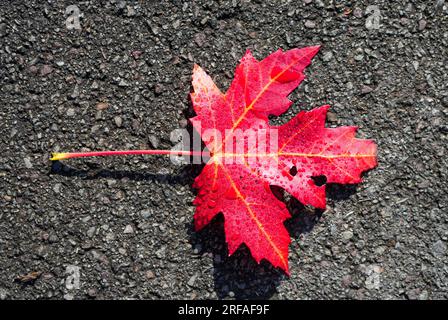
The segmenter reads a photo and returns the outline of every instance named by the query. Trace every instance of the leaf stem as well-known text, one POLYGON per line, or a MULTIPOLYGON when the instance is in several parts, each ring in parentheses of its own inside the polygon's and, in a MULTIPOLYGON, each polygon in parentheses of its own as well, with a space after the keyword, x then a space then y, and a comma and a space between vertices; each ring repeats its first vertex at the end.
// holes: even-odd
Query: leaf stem
POLYGON ((178 150, 180 151, 172 150, 118 150, 116 151, 99 151, 87 152, 65 153, 52 153, 50 160, 55 161, 74 158, 88 157, 107 156, 112 156, 135 155, 166 155, 189 156, 210 156, 210 152, 192 151, 186 151, 178 150))

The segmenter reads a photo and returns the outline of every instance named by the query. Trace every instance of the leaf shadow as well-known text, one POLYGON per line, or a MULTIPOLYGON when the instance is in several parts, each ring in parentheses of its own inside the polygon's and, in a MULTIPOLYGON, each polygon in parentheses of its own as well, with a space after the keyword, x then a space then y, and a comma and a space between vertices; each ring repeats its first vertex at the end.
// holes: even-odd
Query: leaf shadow
MULTIPOLYGON (((229 256, 224 231, 224 218, 222 214, 218 214, 205 228, 198 232, 194 231, 193 222, 185 224, 189 234, 190 245, 195 248, 199 248, 199 254, 209 253, 213 254, 213 266, 214 288, 219 299, 225 299, 232 296, 237 299, 255 300, 260 299, 275 299, 277 294, 277 287, 284 281, 288 281, 288 277, 281 269, 275 268, 268 262, 263 259, 259 265, 252 257, 249 249, 243 244, 233 255, 229 256)), ((299 239, 305 234, 310 233, 319 222, 326 211, 305 206, 295 198, 285 194, 281 188, 271 187, 272 191, 280 200, 285 202, 292 217, 285 221, 285 226, 292 238, 299 239)), ((328 202, 345 200, 356 192, 357 185, 326 184, 328 202)))
POLYGON ((331 201, 336 201, 336 202, 349 199, 352 196, 357 192, 358 184, 343 184, 329 183, 331 184, 326 184, 326 197, 331 201))
MULTIPOLYGON (((199 254, 210 253, 213 255, 213 274, 215 291, 219 299, 231 298, 252 300, 265 299, 276 299, 277 293, 277 288, 282 281, 288 280, 288 277, 281 269, 273 267, 268 261, 262 260, 259 265, 252 257, 249 249, 243 244, 233 255, 229 256, 224 231, 224 219, 222 214, 218 214, 205 228, 198 232, 194 232, 193 222, 186 225, 190 238, 191 245, 195 248, 199 248, 199 254)), ((292 238, 298 238, 303 234, 310 232, 319 221, 320 217, 322 216, 323 210, 311 210, 303 205, 295 199, 291 197, 287 202, 287 207, 293 217, 285 221, 285 225, 292 238)))
POLYGON ((199 250, 199 254, 204 254, 209 253, 213 255, 213 266, 214 288, 216 294, 219 299, 224 299, 228 297, 239 299, 269 299, 275 295, 277 287, 286 276, 283 272, 273 267, 267 261, 263 261, 259 264, 252 258, 249 250, 246 246, 242 245, 233 255, 229 256, 224 231, 224 219, 222 214, 218 214, 209 224, 200 231, 194 231, 193 222, 185 224, 190 237, 190 242, 193 247, 199 250))
POLYGON ((88 164, 89 168, 83 169, 76 168, 59 161, 53 161, 49 174, 54 174, 69 177, 76 177, 87 180, 98 179, 121 179, 126 178, 135 181, 156 181, 162 183, 186 185, 190 185, 194 182, 194 177, 197 176, 202 169, 202 166, 194 165, 184 165, 177 174, 165 173, 154 173, 131 170, 114 170, 101 168, 94 164, 88 164))

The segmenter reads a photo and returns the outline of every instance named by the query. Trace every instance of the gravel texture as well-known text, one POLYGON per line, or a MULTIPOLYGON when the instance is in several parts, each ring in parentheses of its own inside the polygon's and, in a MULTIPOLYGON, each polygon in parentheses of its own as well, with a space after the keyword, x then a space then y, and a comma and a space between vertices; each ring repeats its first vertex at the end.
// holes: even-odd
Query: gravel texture
POLYGON ((81 30, 67 29, 65 11, 74 1, 2 1, 0 7, 0 231, 0 299, 86 299, 261 298, 284 299, 448 299, 447 133, 448 93, 448 6, 444 1, 375 1, 380 17, 369 1, 302 0, 298 1, 85 1, 78 3, 81 30), (248 47, 259 60, 274 50, 319 44, 323 47, 306 72, 307 78, 290 97, 297 103, 275 123, 286 121, 299 111, 328 103, 332 105, 328 126, 359 125, 359 137, 376 139, 379 149, 379 164, 359 186, 328 186, 328 210, 319 213, 292 200, 288 203, 294 216, 287 224, 293 240, 290 249, 290 278, 266 263, 256 264, 244 248, 228 258, 220 217, 202 233, 194 233, 192 223, 194 190, 190 186, 201 167, 174 165, 165 157, 95 158, 50 164, 49 152, 135 148, 171 149, 170 131, 186 126, 191 110, 188 96, 193 62, 206 69, 225 92, 237 63, 248 47))

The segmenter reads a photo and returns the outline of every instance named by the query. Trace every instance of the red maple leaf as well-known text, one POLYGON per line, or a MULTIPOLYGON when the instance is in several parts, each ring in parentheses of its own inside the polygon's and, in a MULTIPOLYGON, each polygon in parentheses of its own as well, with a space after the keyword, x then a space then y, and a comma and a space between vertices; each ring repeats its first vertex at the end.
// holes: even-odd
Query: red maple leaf
POLYGON ((288 273, 288 246, 291 240, 283 222, 291 216, 285 205, 272 194, 270 186, 281 187, 304 204, 325 209, 325 185, 316 185, 312 177, 325 175, 327 183, 361 183, 361 173, 376 166, 376 146, 373 141, 355 138, 356 127, 325 128, 326 112, 330 106, 323 106, 307 112, 303 111, 286 124, 279 126, 270 126, 268 116, 273 115, 278 116, 287 110, 292 103, 287 97, 304 79, 303 71, 320 48, 308 47, 284 52, 279 50, 259 62, 248 51, 237 68, 231 85, 226 94, 222 94, 209 76, 198 66, 194 66, 193 83, 194 91, 191 95, 196 116, 190 119, 193 125, 200 134, 210 152, 167 150, 129 150, 68 153, 53 153, 51 160, 96 156, 156 154, 197 156, 208 154, 210 158, 199 176, 195 179, 194 187, 198 189, 198 195, 194 202, 197 208, 194 216, 195 226, 198 231, 209 223, 213 217, 220 213, 224 214, 226 239, 231 256, 244 242, 257 262, 265 259, 288 273))
POLYGON ((198 65, 194 66, 192 102, 197 115, 189 120, 201 135, 212 156, 192 185, 199 190, 194 202, 196 209, 194 216, 195 228, 200 231, 218 213, 223 213, 226 239, 230 256, 244 243, 248 247, 256 261, 266 260, 288 272, 288 248, 290 238, 283 222, 291 216, 284 203, 272 194, 270 186, 279 186, 304 204, 325 209, 325 185, 317 186, 312 177, 324 175, 328 183, 361 183, 361 173, 376 166, 376 146, 373 141, 355 138, 356 127, 325 128, 326 112, 330 106, 323 106, 307 112, 303 111, 286 124, 276 127, 269 124, 268 115, 278 116, 287 110, 292 103, 287 97, 304 79, 303 71, 320 48, 308 47, 284 52, 280 49, 259 62, 247 51, 236 70, 234 78, 229 89, 225 94, 221 93, 210 77, 198 65), (277 149, 266 148, 266 142, 277 138, 277 149), (262 133, 267 139, 254 139, 254 135, 246 132, 262 133), (236 150, 237 140, 243 148, 236 150), (263 148, 259 148, 259 143, 263 143, 263 148))

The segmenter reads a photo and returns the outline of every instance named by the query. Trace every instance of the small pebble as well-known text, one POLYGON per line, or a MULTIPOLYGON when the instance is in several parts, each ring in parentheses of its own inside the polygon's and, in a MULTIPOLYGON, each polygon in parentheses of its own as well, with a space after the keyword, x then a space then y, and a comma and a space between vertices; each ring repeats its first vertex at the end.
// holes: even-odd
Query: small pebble
POLYGON ((150 135, 149 134, 148 139, 150 143, 152 148, 157 149, 159 145, 159 140, 156 136, 152 135, 150 135))
POLYGON ((123 230, 124 234, 130 234, 134 233, 133 227, 131 225, 127 225, 124 230, 124 232, 123 230))
POLYGON ((135 59, 139 59, 139 58, 142 54, 144 52, 137 50, 135 50, 131 52, 131 54, 134 58, 135 59))
POLYGON ((153 213, 152 210, 142 210, 140 213, 140 214, 143 218, 147 219, 151 217, 153 213))
POLYGON ((337 122, 337 117, 335 113, 329 111, 328 113, 327 111, 327 120, 330 122, 337 122))
POLYGON ((192 286, 195 284, 196 279, 198 275, 196 274, 192 276, 187 283, 187 285, 191 287, 192 286))
POLYGON ((33 166, 29 158, 27 157, 25 157, 24 160, 25 166, 27 169, 31 169, 33 166))
POLYGON ((8 291, 6 289, 2 288, 0 288, 0 300, 6 300, 6 299, 8 296, 8 291))
POLYGON ((79 88, 78 84, 76 84, 72 93, 72 94, 69 96, 73 99, 77 98, 79 95, 79 88))
POLYGON ((363 87, 362 85, 361 92, 363 94, 367 94, 373 91, 373 88, 370 87, 366 85, 364 85, 363 87))
POLYGON ((69 108, 66 113, 67 116, 71 117, 75 115, 75 110, 73 108, 69 108))
POLYGON ((357 7, 357 9, 356 7, 353 11, 353 15, 357 18, 361 18, 363 17, 363 13, 362 9, 361 9, 357 7))
POLYGON ((46 76, 53 72, 53 68, 49 65, 43 65, 40 70, 40 75, 42 76, 46 76))
POLYGON ((327 62, 331 61, 333 57, 333 53, 330 51, 328 52, 327 52, 323 55, 322 60, 323 58, 323 61, 327 62))
POLYGON ((127 16, 130 17, 135 16, 136 12, 134 8, 133 7, 128 5, 127 8, 127 16))
POLYGON ((109 104, 105 102, 100 102, 96 105, 96 109, 100 111, 103 110, 107 109, 109 106, 109 104))
POLYGON ((122 118, 119 116, 115 116, 114 119, 115 124, 117 127, 121 127, 122 125, 122 118))
POLYGON ((93 81, 92 86, 91 84, 91 89, 95 90, 99 88, 99 85, 97 81, 93 81))
POLYGON ((96 228, 92 226, 92 227, 89 228, 87 232, 87 236, 91 238, 95 234, 96 230, 96 228))
POLYGON ((122 78, 118 84, 119 87, 126 87, 130 85, 123 79, 122 78))
POLYGON ((353 236, 353 232, 350 230, 342 232, 342 237, 344 241, 346 241, 350 240, 353 236))
POLYGON ((447 246, 446 245, 442 240, 439 240, 433 244, 431 248, 432 251, 434 256, 436 257, 440 257, 444 256, 447 250, 447 246))
POLYGON ((316 25, 314 21, 308 20, 306 20, 305 23, 305 27, 309 29, 315 28, 316 25))
POLYGON ((59 193, 61 188, 61 184, 60 183, 56 183, 55 185, 54 183, 53 190, 55 193, 59 193))
POLYGON ((74 298, 74 296, 72 294, 68 293, 66 294, 62 297, 66 300, 73 300, 74 298))
POLYGON ((87 295, 92 298, 96 297, 97 293, 95 289, 91 288, 89 290, 88 288, 87 295))
POLYGON ((201 47, 205 44, 206 40, 206 37, 204 33, 199 33, 195 35, 194 38, 195 43, 200 47, 201 47))
POLYGON ((422 20, 419 21, 418 26, 419 31, 423 31, 426 27, 427 23, 427 21, 422 19, 422 20))

